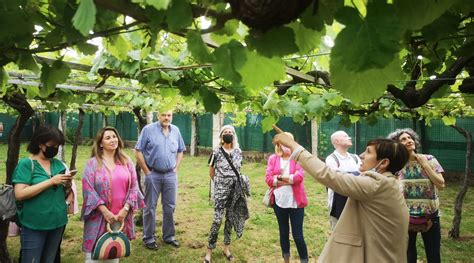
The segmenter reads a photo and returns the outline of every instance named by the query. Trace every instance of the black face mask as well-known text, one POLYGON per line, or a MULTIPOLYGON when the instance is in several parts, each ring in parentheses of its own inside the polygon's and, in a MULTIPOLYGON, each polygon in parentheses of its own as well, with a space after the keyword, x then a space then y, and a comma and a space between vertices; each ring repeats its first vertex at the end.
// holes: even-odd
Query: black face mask
POLYGON ((44 152, 43 150, 43 154, 46 158, 50 159, 56 156, 58 152, 59 148, 58 147, 50 146, 46 146, 46 148, 44 152))
POLYGON ((231 134, 224 134, 223 137, 223 141, 226 143, 232 143, 233 141, 233 135, 231 134))

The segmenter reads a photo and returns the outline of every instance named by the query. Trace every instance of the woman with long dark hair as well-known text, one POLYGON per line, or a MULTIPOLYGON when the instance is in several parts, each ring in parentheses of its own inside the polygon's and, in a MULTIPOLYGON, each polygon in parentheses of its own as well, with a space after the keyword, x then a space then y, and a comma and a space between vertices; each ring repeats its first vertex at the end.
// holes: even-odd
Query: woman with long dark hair
POLYGON ((15 186, 15 196, 17 200, 17 212, 18 220, 22 228, 20 240, 21 246, 21 262, 53 262, 61 240, 64 228, 67 223, 67 207, 65 196, 70 190, 72 177, 65 164, 56 158, 59 146, 64 144, 65 140, 62 132, 54 126, 42 126, 35 131, 26 149, 31 153, 30 157, 21 159, 14 171, 12 181, 15 186))
POLYGON ((97 135, 94 142, 92 150, 92 158, 88 160, 82 179, 83 193, 83 204, 81 218, 84 222, 84 227, 83 250, 86 254, 86 262, 94 262, 91 258, 91 254, 94 245, 99 237, 106 232, 106 225, 116 222, 123 223, 124 225, 123 231, 130 240, 135 238, 135 226, 133 220, 133 213, 144 206, 143 197, 138 188, 137 178, 134 164, 128 156, 123 152, 124 144, 116 129, 112 127, 104 127, 97 135))

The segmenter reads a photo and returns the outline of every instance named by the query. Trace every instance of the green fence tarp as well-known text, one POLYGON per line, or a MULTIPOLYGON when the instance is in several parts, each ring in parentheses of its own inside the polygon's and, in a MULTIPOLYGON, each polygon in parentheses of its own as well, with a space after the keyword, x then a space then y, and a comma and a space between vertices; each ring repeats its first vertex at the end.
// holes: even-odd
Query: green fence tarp
MULTIPOLYGON (((347 127, 341 126, 339 117, 336 117, 330 121, 319 123, 318 128, 318 152, 320 157, 324 158, 334 150, 330 140, 331 134, 338 130, 345 130, 353 139, 353 146, 349 151, 360 154, 365 150, 366 143, 371 139, 378 137, 385 137, 395 129, 408 127, 416 130, 422 139, 422 152, 434 155, 446 171, 464 171, 466 143, 463 136, 454 129, 445 125, 440 121, 433 120, 430 127, 426 127, 410 120, 380 119, 376 124, 371 126, 362 121, 347 127)), ((116 127, 124 140, 135 141, 138 136, 138 130, 137 123, 133 114, 128 112, 124 112, 117 115, 108 115, 104 121, 104 115, 99 113, 86 113, 84 117, 84 124, 81 131, 82 138, 93 138, 106 121, 110 126, 116 127)), ((247 114, 246 126, 236 127, 236 130, 242 150, 247 151, 273 152, 272 138, 275 132, 262 133, 261 124, 262 116, 253 114, 247 114)), ((291 118, 281 118, 277 125, 284 130, 292 133, 297 141, 307 149, 311 151, 311 123, 300 124, 293 122, 291 118)), ((197 116, 198 146, 212 147, 212 114, 202 114, 197 116)), ((179 127, 185 143, 189 145, 191 140, 191 124, 192 118, 191 114, 175 113, 173 117, 173 124, 179 127)), ((10 116, 6 114, 0 114, 0 120, 5 128, 0 141, 6 143, 8 135, 16 120, 16 116, 10 116)), ((34 116, 27 123, 21 135, 22 141, 27 141, 31 136, 35 125, 39 123, 39 116, 34 116)), ((66 133, 73 134, 78 127, 78 113, 68 113, 66 133)), ((49 112, 42 115, 46 123, 56 126, 58 125, 59 113, 55 112, 49 112)), ((474 118, 457 119, 457 125, 470 131, 474 130, 474 118)), ((232 123, 230 116, 226 116, 223 123, 228 124, 232 123)))

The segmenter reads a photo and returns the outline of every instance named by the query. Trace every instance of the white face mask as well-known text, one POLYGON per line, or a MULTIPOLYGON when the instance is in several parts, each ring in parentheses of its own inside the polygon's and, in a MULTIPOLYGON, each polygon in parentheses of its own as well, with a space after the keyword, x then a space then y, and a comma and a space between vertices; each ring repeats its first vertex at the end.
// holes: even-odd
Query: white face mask
POLYGON ((381 159, 383 160, 379 161, 379 163, 374 167, 368 170, 369 171, 374 172, 378 172, 378 169, 381 164, 385 159, 381 159))

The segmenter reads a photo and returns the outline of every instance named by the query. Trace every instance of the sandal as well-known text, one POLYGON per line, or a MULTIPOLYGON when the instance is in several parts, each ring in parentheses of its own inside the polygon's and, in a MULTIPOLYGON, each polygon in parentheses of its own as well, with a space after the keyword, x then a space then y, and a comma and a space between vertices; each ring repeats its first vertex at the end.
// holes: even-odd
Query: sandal
POLYGON ((234 261, 235 259, 233 255, 231 253, 227 255, 224 251, 223 253, 224 255, 228 261, 234 261))
POLYGON ((206 259, 206 257, 204 257, 204 261, 202 262, 206 263, 210 263, 211 261, 211 259, 207 260, 209 259, 206 259))

